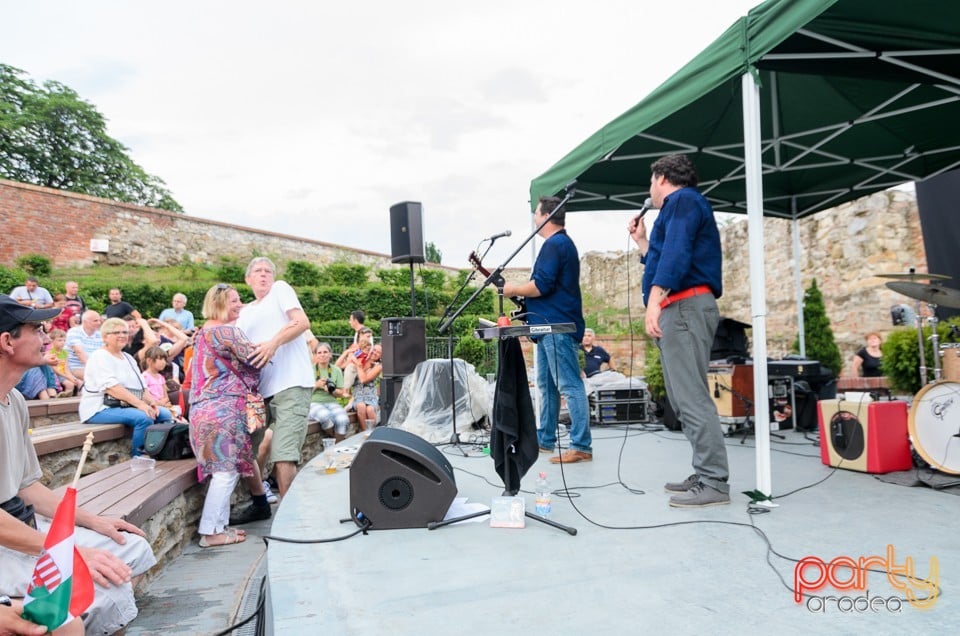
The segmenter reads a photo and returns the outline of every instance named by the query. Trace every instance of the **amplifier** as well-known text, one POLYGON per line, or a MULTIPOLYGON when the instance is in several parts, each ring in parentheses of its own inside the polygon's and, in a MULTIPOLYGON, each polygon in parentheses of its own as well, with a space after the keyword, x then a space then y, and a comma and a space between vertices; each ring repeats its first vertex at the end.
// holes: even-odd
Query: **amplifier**
POLYGON ((618 389, 616 390, 599 390, 595 396, 591 395, 589 400, 591 425, 621 424, 634 423, 647 423, 653 420, 653 409, 648 392, 644 389, 618 389))

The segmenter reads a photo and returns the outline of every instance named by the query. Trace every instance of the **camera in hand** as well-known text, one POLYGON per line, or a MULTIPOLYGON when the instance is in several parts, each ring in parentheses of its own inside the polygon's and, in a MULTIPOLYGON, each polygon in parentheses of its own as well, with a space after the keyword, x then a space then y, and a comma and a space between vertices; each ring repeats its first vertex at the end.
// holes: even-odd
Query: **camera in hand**
POLYGON ((337 387, 336 383, 332 380, 330 379, 326 379, 326 384, 325 384, 327 392, 332 394, 337 388, 337 387))

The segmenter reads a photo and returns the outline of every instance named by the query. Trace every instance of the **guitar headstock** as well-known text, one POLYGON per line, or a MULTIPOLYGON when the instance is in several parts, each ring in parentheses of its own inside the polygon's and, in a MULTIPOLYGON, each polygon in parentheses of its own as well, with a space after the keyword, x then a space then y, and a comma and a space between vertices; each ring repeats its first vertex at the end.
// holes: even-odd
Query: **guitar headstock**
POLYGON ((475 251, 471 251, 470 255, 468 256, 468 260, 471 264, 481 275, 489 277, 490 276, 490 272, 484 268, 480 260, 475 251))

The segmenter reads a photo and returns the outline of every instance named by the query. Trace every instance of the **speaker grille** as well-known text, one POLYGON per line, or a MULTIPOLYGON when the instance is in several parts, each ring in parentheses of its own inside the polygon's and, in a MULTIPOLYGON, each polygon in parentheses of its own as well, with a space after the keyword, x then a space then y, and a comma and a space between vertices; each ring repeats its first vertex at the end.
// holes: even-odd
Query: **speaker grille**
POLYGON ((380 502, 387 508, 394 511, 402 510, 411 504, 413 500, 413 487, 409 481, 399 476, 395 476, 388 479, 381 484, 378 494, 380 502))
POLYGON ((833 415, 830 422, 830 433, 833 444, 834 451, 846 460, 855 460, 863 456, 865 440, 863 425, 853 413, 841 410, 833 415))

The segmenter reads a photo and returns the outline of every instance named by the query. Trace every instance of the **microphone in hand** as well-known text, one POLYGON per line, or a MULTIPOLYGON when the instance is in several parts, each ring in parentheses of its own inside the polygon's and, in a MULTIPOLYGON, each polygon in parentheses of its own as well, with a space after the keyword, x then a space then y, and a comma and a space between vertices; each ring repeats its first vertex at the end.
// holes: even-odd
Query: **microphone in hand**
POLYGON ((653 204, 652 199, 649 197, 644 200, 644 201, 639 213, 634 219, 637 224, 641 221, 648 211, 653 208, 653 204))

